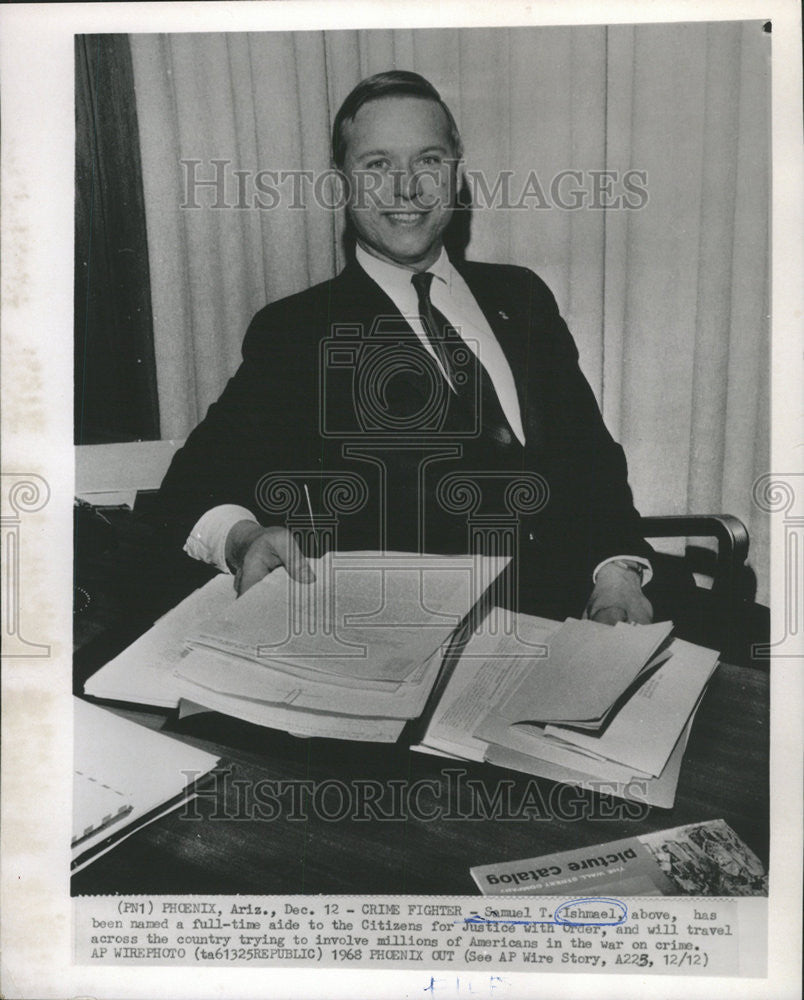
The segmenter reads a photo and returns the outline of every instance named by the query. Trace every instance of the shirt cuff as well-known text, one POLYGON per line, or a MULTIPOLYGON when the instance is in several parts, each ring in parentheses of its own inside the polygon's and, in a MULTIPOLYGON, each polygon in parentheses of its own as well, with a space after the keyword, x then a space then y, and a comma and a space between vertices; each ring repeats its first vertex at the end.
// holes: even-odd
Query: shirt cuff
POLYGON ((227 536, 232 527, 239 521, 248 520, 256 523, 257 519, 252 512, 242 506, 231 504, 223 504, 215 507, 204 513, 194 526, 184 545, 184 551, 193 558, 216 566, 224 573, 232 574, 226 562, 225 549, 227 536))
POLYGON ((595 568, 592 574, 592 580, 595 584, 599 572, 604 566, 613 561, 622 560, 639 564, 643 567, 641 586, 643 587, 653 578, 653 570, 650 561, 643 557, 631 555, 617 555, 608 558, 599 563, 595 568))

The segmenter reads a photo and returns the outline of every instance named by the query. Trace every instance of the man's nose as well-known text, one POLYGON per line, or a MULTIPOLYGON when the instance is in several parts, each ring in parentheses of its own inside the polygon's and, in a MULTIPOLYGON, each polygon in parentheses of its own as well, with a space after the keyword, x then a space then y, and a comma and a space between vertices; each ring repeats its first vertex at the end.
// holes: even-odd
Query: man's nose
POLYGON ((394 194, 395 198, 411 201, 416 200, 418 193, 418 178, 416 172, 412 170, 399 168, 393 172, 394 186, 394 194))

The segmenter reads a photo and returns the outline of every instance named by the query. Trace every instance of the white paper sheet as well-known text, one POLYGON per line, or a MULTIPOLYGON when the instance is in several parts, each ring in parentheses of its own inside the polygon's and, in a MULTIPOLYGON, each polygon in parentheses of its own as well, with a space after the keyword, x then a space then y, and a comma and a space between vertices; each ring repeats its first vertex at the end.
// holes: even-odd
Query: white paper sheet
POLYGON ((310 682, 271 668, 271 664, 257 664, 246 659, 237 660, 215 651, 198 648, 190 651, 177 666, 173 681, 182 698, 203 699, 211 692, 289 707, 311 709, 349 715, 372 715, 403 719, 414 718, 422 712, 442 661, 441 648, 429 657, 415 682, 384 685, 382 690, 362 689, 358 696, 352 688, 320 681, 310 682))
POLYGON ((194 625, 212 615, 219 613, 236 599, 232 577, 221 574, 194 592, 156 622, 153 627, 88 679, 84 687, 85 693, 91 696, 175 709, 182 694, 173 677, 173 670, 185 654, 185 637, 194 625))
POLYGON ((555 726, 546 726, 546 736, 561 739, 571 745, 656 776, 660 774, 668 760, 681 730, 717 665, 718 653, 675 638, 671 645, 671 657, 648 678, 614 716, 604 731, 598 736, 555 726))
POLYGON ((203 692, 198 688, 194 704, 258 725, 287 732, 293 735, 373 742, 394 742, 399 738, 406 720, 374 717, 346 716, 324 711, 318 712, 271 704, 243 698, 237 698, 211 691, 203 692))
POLYGON ((549 722, 558 723, 601 719, 644 668, 656 650, 669 637, 673 624, 669 622, 638 626, 618 623, 613 627, 585 620, 567 619, 551 638, 548 655, 540 670, 526 675, 500 708, 500 715, 514 722, 549 722))
POLYGON ((434 713, 422 743, 451 754, 456 754, 472 760, 482 760, 487 743, 473 735, 477 726, 494 704, 519 682, 524 673, 540 669, 547 641, 559 626, 558 622, 526 615, 513 616, 514 630, 506 633, 492 634, 487 628, 487 622, 481 623, 480 630, 470 638, 434 713))
POLYGON ((504 747, 489 746, 485 759, 490 763, 555 781, 645 803, 660 808, 672 808, 674 801, 684 754, 694 719, 694 712, 683 730, 663 771, 658 777, 645 778, 639 775, 633 775, 623 782, 615 776, 593 778, 587 773, 541 760, 537 760, 504 747))
MULTIPOLYGON (((115 788, 132 808, 123 822, 123 826, 130 826, 143 816, 180 794, 188 785, 214 767, 219 758, 125 719, 108 710, 74 698, 74 768, 97 782, 115 788)), ((102 829, 82 841, 73 848, 73 859, 78 858, 117 832, 117 826, 102 829)), ((73 829, 87 829, 97 818, 93 812, 77 813, 84 807, 95 807, 87 797, 75 801, 73 829)))
POLYGON ((335 683, 337 678, 404 682, 447 638, 507 563, 508 558, 333 552, 311 563, 317 579, 313 584, 297 584, 280 568, 250 590, 222 614, 196 628, 188 637, 191 644, 208 646, 281 665, 288 671, 309 676, 312 670, 328 676, 320 678, 335 683))

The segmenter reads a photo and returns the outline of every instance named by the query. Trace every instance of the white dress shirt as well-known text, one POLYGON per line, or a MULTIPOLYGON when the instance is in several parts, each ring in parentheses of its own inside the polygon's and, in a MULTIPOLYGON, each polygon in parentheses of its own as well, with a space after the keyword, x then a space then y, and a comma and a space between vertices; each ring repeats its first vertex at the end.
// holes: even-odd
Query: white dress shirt
MULTIPOLYGON (((440 257, 428 270, 435 276, 430 289, 431 302, 458 332, 485 368, 494 386, 503 412, 512 430, 523 446, 525 440, 515 382, 508 362, 482 311, 464 280, 449 260, 443 248, 440 257)), ((431 355, 436 357, 420 319, 417 293, 411 282, 413 271, 370 256, 358 243, 356 250, 357 262, 391 299, 431 355)))
MULTIPOLYGON (((432 303, 456 329, 485 368, 496 391, 503 412, 514 434, 524 446, 525 438, 514 378, 504 353, 471 291, 442 248, 440 256, 428 270, 434 274, 430 295, 432 303)), ((356 261, 390 298, 432 356, 436 357, 420 319, 417 293, 411 282, 412 270, 373 257, 358 244, 356 248, 356 261)), ((204 513, 194 526, 183 549, 192 557, 215 565, 224 572, 230 572, 225 557, 226 538, 234 524, 242 520, 258 521, 251 511, 239 505, 228 504, 215 507, 204 513)), ((592 578, 594 582, 601 567, 615 559, 636 562, 643 567, 643 585, 649 580, 653 570, 648 560, 636 556, 624 555, 607 558, 595 568, 592 578)))

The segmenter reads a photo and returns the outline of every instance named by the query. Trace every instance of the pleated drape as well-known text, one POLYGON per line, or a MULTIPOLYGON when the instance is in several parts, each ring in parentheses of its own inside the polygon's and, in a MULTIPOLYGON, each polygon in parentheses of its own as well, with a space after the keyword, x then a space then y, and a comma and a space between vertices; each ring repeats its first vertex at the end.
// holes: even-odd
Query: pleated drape
MULTIPOLYGON (((306 196, 294 204, 284 183, 281 203, 271 209, 254 207, 254 177, 261 171, 328 171, 330 125, 340 103, 361 77, 390 68, 414 69, 431 80, 453 110, 464 138, 467 166, 492 186, 502 171, 511 171, 510 192, 520 194, 526 178, 536 176, 543 192, 519 207, 474 208, 467 257, 530 266, 550 284, 579 346, 582 362, 610 429, 626 449, 637 505, 644 514, 729 511, 748 523, 760 597, 767 597, 768 525, 751 503, 751 484, 768 467, 769 415, 768 368, 769 38, 757 22, 709 24, 226 34, 137 35, 132 41, 145 192, 162 437, 181 438, 198 422, 236 367, 247 321, 261 305, 333 276, 343 264, 342 217, 306 196), (565 171, 580 171, 588 193, 594 171, 618 171, 615 194, 626 171, 644 171, 647 201, 637 208, 558 207, 550 183, 565 171), (187 185, 187 179, 214 180, 217 171, 227 184, 222 203, 213 208, 218 188, 187 185)), ((559 189, 571 203, 572 176, 559 189)))

